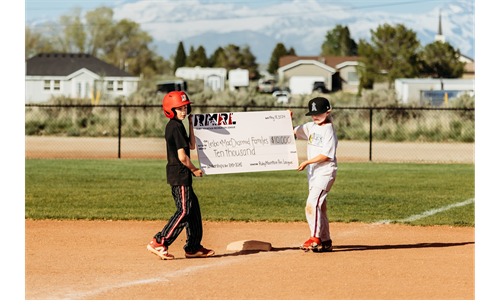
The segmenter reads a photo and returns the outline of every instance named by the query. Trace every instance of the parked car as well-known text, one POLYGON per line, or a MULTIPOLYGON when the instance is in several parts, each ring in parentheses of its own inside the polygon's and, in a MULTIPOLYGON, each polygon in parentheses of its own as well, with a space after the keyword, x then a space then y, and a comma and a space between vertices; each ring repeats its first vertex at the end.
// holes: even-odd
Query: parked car
POLYGON ((324 77, 320 76, 291 76, 289 80, 289 86, 291 90, 291 94, 293 94, 300 95, 298 94, 308 95, 312 94, 312 92, 316 90, 314 86, 315 83, 320 82, 324 82, 324 77))
POLYGON ((163 93, 166 94, 172 91, 182 91, 187 92, 187 82, 184 80, 168 80, 164 81, 161 81, 156 83, 157 89, 157 94, 163 93))
POLYGON ((273 92, 272 96, 276 98, 277 102, 278 103, 289 104, 291 100, 291 96, 289 92, 287 91, 276 91, 274 92, 273 92))
POLYGON ((314 82, 313 87, 313 91, 319 92, 322 93, 330 93, 330 92, 326 87, 324 82, 320 81, 316 82, 314 82))
POLYGON ((261 79, 258 81, 257 90, 258 92, 263 93, 272 93, 278 90, 280 89, 276 86, 276 82, 274 80, 270 79, 267 80, 261 79))

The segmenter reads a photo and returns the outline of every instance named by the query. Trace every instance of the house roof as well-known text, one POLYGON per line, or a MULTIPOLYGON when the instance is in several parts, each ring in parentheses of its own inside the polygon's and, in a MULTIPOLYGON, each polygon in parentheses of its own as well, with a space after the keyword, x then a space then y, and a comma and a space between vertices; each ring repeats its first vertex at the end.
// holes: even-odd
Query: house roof
POLYGON ((353 62, 357 61, 362 58, 358 56, 327 56, 323 57, 313 56, 297 56, 287 55, 289 56, 284 56, 280 58, 279 63, 280 68, 287 65, 299 60, 313 60, 318 61, 330 67, 335 68, 339 68, 338 66, 345 62, 349 61, 353 62))
POLYGON ((26 75, 33 76, 67 76, 75 72, 84 68, 97 74, 106 76, 127 77, 137 77, 133 75, 105 62, 89 54, 77 53, 40 53, 26 61, 26 75))
POLYGON ((278 68, 278 72, 281 72, 295 67, 299 65, 309 64, 313 64, 330 72, 335 73, 336 71, 336 69, 318 61, 314 60, 298 60, 294 62, 293 62, 282 67, 278 68))

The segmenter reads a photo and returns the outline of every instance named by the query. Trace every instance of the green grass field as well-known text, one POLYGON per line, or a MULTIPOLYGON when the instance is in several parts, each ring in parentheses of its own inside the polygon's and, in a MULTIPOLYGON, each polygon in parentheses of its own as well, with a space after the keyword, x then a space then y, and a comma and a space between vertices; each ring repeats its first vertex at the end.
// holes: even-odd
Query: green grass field
MULTIPOLYGON (((25 163, 25 217, 31 219, 59 219, 168 220, 175 210, 170 188, 166 182, 165 161, 161 160, 45 160, 27 159, 25 163)), ((385 220, 395 221, 474 198, 474 182, 475 166, 471 164, 393 164, 371 163, 340 163, 336 181, 328 197, 328 214, 330 222, 360 222, 369 223, 385 220)), ((277 222, 306 221, 304 209, 308 191, 306 172, 282 171, 217 175, 210 175, 193 179, 193 187, 200 201, 203 219, 217 221, 264 221, 277 222)), ((474 203, 454 208, 408 223, 412 225, 432 225, 475 226, 474 203)))

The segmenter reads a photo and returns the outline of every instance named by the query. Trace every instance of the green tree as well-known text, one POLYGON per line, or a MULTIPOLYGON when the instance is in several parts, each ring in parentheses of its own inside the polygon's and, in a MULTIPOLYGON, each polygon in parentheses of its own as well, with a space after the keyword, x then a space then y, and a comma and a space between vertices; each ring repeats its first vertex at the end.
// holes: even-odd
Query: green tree
POLYGON ((357 56, 357 45, 355 41, 351 38, 349 30, 347 26, 337 25, 334 29, 328 31, 325 37, 326 39, 323 43, 321 47, 322 51, 321 50, 320 56, 357 56))
POLYGON ((258 67, 255 56, 251 53, 250 48, 247 44, 242 47, 232 44, 230 44, 223 48, 223 52, 219 53, 217 57, 215 67, 221 67, 226 68, 227 71, 238 68, 245 69, 249 69, 249 75, 250 79, 259 78, 258 67))
POLYGON ((81 8, 72 8, 68 14, 64 14, 59 17, 59 25, 57 24, 48 23, 46 27, 49 28, 50 34, 49 39, 54 51, 63 52, 61 53, 77 52, 84 53, 85 49, 86 35, 84 27, 80 19, 81 12, 81 8))
POLYGON ((35 30, 30 29, 29 27, 25 27, 25 59, 29 59, 38 53, 49 52, 53 52, 52 45, 47 37, 45 37, 42 33, 35 30))
POLYGON ((419 73, 418 51, 420 43, 415 32, 406 28, 403 24, 398 24, 394 27, 388 24, 378 26, 377 31, 371 30, 371 43, 366 42, 361 38, 358 49, 358 53, 363 58, 359 61, 358 72, 360 75, 360 84, 362 88, 366 88, 372 85, 376 81, 388 81, 390 89, 396 78, 411 78, 418 77, 419 73))
POLYGON ((71 44, 70 49, 76 49, 77 52, 84 53, 85 51, 86 41, 87 35, 85 31, 84 27, 80 19, 81 12, 81 8, 75 8, 73 14, 68 21, 69 21, 69 25, 65 27, 64 32, 68 37, 69 42, 70 46, 71 44))
POLYGON ((49 29, 40 35, 26 29, 26 41, 30 41, 26 45, 25 54, 27 58, 39 52, 53 51, 66 53, 73 52, 88 53, 116 66, 126 70, 130 73, 136 75, 143 74, 147 76, 159 71, 160 67, 154 64, 163 62, 150 45, 153 40, 149 34, 141 29, 139 24, 126 19, 116 21, 112 19, 113 13, 112 9, 102 6, 86 14, 86 26, 80 21, 81 9, 77 8, 73 9, 68 13, 61 16, 58 24, 48 23, 43 27, 49 29))
POLYGON ((182 41, 180 41, 178 46, 174 62, 174 66, 173 70, 175 72, 180 67, 182 67, 186 65, 186 61, 187 59, 186 55, 182 41))
POLYGON ((242 62, 242 66, 240 66, 240 68, 249 70, 249 78, 252 79, 256 79, 260 78, 260 75, 258 71, 258 65, 256 62, 256 57, 251 53, 250 48, 248 45, 246 45, 242 47, 241 52, 242 58, 243 56, 242 62))
POLYGON ((203 46, 200 45, 197 49, 195 53, 194 66, 207 67, 208 67, 209 64, 208 59, 206 55, 206 52, 203 46))
POLYGON ((87 48, 87 53, 92 55, 96 57, 98 56, 98 51, 104 49, 108 39, 112 35, 113 19, 113 9, 103 6, 102 6, 92 11, 88 11, 86 15, 87 27, 89 38, 87 48))
POLYGON ((203 67, 208 67, 208 60, 206 56, 205 49, 201 46, 199 46, 195 51, 193 46, 191 46, 189 52, 189 54, 186 60, 186 66, 190 67, 194 67, 198 66, 203 67))
POLYGON ((107 62, 123 69, 127 69, 128 72, 135 75, 139 75, 142 73, 146 73, 151 74, 155 68, 153 58, 156 54, 147 45, 153 41, 151 36, 146 32, 141 30, 139 24, 126 19, 122 19, 112 26, 111 34, 108 38, 104 48, 104 52, 103 56, 107 62))
POLYGON ((218 47, 210 57, 208 61, 208 66, 211 67, 222 67, 225 60, 224 54, 224 50, 222 47, 218 47))
POLYGON ((195 67, 194 62, 196 60, 194 47, 191 44, 189 51, 189 53, 186 59, 186 67, 195 67))
POLYGON ((267 71, 272 74, 277 72, 277 70, 279 67, 279 61, 281 57, 288 55, 295 55, 295 50, 291 47, 289 51, 286 50, 286 48, 283 43, 278 43, 274 49, 271 55, 270 61, 268 65, 267 71))
POLYGON ((465 62, 459 61, 460 51, 455 49, 447 42, 443 43, 439 41, 434 42, 426 45, 420 55, 421 64, 420 68, 422 76, 430 76, 436 78, 460 78, 464 72, 465 62))

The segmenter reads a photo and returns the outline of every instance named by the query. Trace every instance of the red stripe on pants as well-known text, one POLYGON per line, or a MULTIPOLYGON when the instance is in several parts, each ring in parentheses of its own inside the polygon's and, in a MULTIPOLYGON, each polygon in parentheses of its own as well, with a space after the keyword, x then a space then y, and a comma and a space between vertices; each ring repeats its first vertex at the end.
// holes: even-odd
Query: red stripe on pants
POLYGON ((180 217, 179 217, 174 225, 167 235, 164 239, 166 239, 170 238, 170 237, 175 229, 176 229, 179 223, 183 218, 184 217, 186 212, 185 201, 185 190, 184 186, 181 186, 181 191, 182 213, 180 217))

